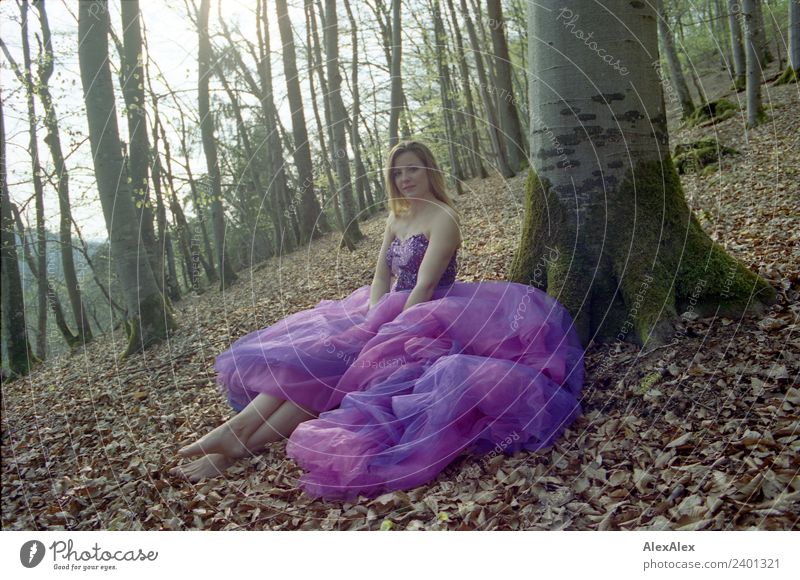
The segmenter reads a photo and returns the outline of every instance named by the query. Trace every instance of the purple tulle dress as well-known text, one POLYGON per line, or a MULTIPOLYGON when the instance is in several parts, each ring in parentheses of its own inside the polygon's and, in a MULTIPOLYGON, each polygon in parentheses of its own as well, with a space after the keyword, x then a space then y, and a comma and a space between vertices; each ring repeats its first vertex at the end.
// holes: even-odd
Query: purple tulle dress
POLYGON ((341 301, 321 300, 314 308, 295 313, 269 327, 244 336, 215 360, 219 381, 233 408, 239 410, 260 393, 276 396, 321 413, 318 418, 301 423, 289 438, 287 452, 306 472, 299 484, 310 496, 341 500, 375 496, 388 491, 411 488, 430 481, 460 454, 543 449, 550 446, 580 413, 579 398, 583 380, 583 351, 568 313, 554 298, 531 286, 501 281, 468 283, 455 281, 457 262, 455 253, 431 299, 402 312, 429 243, 423 233, 392 241, 386 259, 398 282, 369 312, 370 286, 362 286, 341 301))

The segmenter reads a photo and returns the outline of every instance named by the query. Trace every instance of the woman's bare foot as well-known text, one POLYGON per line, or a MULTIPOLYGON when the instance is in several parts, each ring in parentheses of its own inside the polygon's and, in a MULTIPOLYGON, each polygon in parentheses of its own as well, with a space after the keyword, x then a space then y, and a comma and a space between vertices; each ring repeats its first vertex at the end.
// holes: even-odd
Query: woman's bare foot
POLYGON ((183 478, 191 482, 198 482, 205 478, 212 477, 216 477, 222 474, 230 465, 234 463, 234 459, 221 454, 210 454, 184 465, 175 467, 168 472, 174 476, 183 478))
POLYGON ((220 454, 232 458, 250 457, 251 453, 245 444, 252 433, 247 433, 244 429, 236 427, 235 418, 216 428, 195 442, 180 449, 177 453, 183 457, 188 457, 212 454, 220 454))

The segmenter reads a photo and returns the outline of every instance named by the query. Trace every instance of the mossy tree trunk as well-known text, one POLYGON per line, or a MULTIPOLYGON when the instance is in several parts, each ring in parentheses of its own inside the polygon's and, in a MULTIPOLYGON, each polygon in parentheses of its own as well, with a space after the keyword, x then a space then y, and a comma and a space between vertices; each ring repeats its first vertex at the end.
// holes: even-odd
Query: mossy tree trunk
POLYGON ((732 57, 735 75, 734 82, 734 86, 738 91, 746 86, 746 59, 743 46, 741 26, 740 22, 741 16, 741 8, 739 0, 728 0, 728 18, 731 37, 732 57))
POLYGON ((760 301, 771 302, 775 290, 709 239, 688 207, 671 160, 662 88, 652 62, 658 62, 655 7, 648 3, 613 2, 607 10, 588 0, 577 2, 569 10, 553 0, 529 4, 529 58, 532 108, 531 137, 532 167, 527 186, 526 215, 520 245, 509 278, 545 289, 569 309, 584 343, 617 339, 637 343, 659 343, 671 336, 676 315, 690 308, 701 314, 720 312, 733 315, 760 301), (586 40, 587 31, 594 31, 589 45, 586 40))
POLYGON ((79 62, 88 122, 91 148, 100 199, 109 236, 111 256, 125 296, 129 319, 126 323, 129 341, 124 357, 166 337, 170 329, 176 325, 168 301, 162 297, 146 254, 142 255, 138 240, 137 220, 127 169, 123 160, 108 55, 109 12, 107 2, 94 0, 79 3, 79 62))

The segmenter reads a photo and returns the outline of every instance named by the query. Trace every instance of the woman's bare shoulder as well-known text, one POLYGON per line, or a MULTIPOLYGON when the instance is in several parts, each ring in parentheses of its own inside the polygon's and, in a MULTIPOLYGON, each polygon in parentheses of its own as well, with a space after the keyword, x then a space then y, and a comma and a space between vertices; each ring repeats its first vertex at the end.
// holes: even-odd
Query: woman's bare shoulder
POLYGON ((431 230, 436 230, 447 235, 458 239, 460 244, 461 239, 460 232, 461 229, 459 215, 453 208, 442 202, 438 204, 439 208, 436 213, 431 225, 431 230))

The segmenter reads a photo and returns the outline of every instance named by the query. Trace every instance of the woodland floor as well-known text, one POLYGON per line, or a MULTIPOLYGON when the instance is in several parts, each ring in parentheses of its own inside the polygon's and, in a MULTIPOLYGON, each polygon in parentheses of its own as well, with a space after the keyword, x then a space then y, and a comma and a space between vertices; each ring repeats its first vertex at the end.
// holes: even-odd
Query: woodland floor
MULTIPOLYGON (((724 159, 719 173, 683 176, 686 197, 711 236, 776 287, 780 299, 767 313, 735 319, 685 317, 686 332, 656 351, 644 352, 632 345, 591 347, 588 353, 582 416, 550 451, 489 458, 459 458, 429 485, 350 504, 311 500, 295 487, 301 470, 285 456, 285 442, 273 444, 263 455, 239 463, 223 477, 193 485, 168 476, 179 447, 230 417, 230 411, 214 386, 213 358, 241 336, 325 299, 339 299, 370 281, 385 218, 376 217, 361 226, 367 237, 352 255, 340 252, 333 236, 314 242, 307 249, 241 272, 239 284, 222 294, 213 289, 176 304, 182 326, 169 341, 129 360, 118 359, 126 343, 121 333, 100 337, 81 351, 45 363, 27 378, 4 384, 2 412, 2 529, 54 530, 313 529, 504 529, 569 530, 642 529, 797 529, 800 510, 800 439, 798 429, 800 351, 799 244, 800 131, 797 122, 800 86, 767 87, 770 120, 744 138, 740 116, 710 128, 672 130, 672 145, 712 134, 740 153, 724 159)), ((512 258, 522 216, 523 175, 507 181, 497 177, 469 183, 458 204, 463 217, 464 247, 460 257, 459 280, 503 279, 512 258)))

